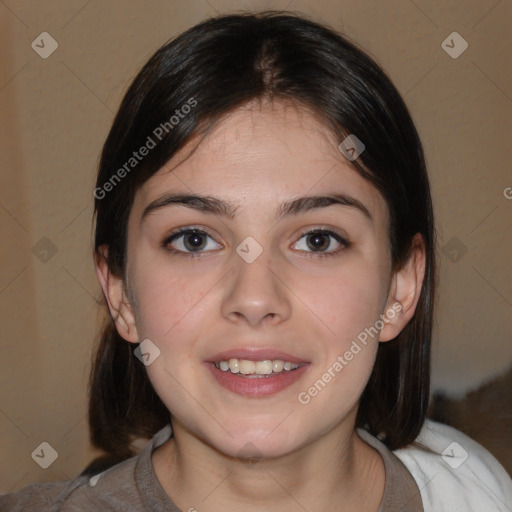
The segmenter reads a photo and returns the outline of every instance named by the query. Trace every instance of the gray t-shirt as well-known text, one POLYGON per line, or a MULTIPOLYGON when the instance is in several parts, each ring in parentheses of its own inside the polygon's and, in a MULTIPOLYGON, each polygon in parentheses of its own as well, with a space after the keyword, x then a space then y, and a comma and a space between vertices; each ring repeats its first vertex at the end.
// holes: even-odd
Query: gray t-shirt
MULTIPOLYGON (((167 495, 158 480, 154 471, 151 459, 152 452, 170 438, 172 430, 170 423, 155 434, 152 439, 139 454, 110 468, 102 473, 93 477, 81 476, 71 481, 41 484, 31 484, 16 492, 0 496, 0 512, 110 512, 114 511, 131 512, 182 512, 167 495)), ((371 446, 378 450, 384 460, 386 475, 384 495, 378 512, 423 512, 420 492, 415 481, 403 463, 380 441, 362 429, 358 429, 359 436, 371 446)))

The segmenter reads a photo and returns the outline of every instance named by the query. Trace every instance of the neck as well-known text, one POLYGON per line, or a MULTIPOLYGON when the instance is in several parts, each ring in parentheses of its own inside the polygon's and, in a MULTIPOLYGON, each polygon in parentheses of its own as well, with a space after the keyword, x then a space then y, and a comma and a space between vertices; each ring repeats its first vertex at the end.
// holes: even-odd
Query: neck
POLYGON ((244 512, 267 510, 294 511, 305 510, 309 512, 339 510, 342 503, 345 512, 362 509, 370 512, 377 511, 383 494, 385 478, 384 465, 379 453, 360 439, 354 431, 354 420, 339 425, 319 438, 282 457, 252 461, 230 457, 220 452, 187 430, 180 422, 173 420, 173 437, 153 452, 152 460, 157 477, 166 493, 178 507, 185 511, 197 509, 205 512, 223 510, 228 512, 244 508, 244 512))

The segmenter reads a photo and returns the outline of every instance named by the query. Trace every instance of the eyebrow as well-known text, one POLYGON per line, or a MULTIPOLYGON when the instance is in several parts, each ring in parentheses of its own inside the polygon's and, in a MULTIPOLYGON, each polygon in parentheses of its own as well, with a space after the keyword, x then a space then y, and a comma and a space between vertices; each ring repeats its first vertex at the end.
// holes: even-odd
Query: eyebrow
MULTIPOLYGON (((141 222, 151 213, 159 209, 173 205, 183 206, 204 213, 219 215, 231 219, 235 218, 238 207, 227 201, 215 197, 189 194, 174 194, 170 193, 164 195, 150 203, 144 210, 141 217, 141 222)), ((368 209, 362 202, 351 196, 344 194, 328 194, 330 195, 312 196, 303 196, 281 204, 278 213, 278 220, 291 216, 326 207, 333 205, 340 205, 350 207, 355 209, 362 213, 366 218, 373 222, 373 218, 368 209)))

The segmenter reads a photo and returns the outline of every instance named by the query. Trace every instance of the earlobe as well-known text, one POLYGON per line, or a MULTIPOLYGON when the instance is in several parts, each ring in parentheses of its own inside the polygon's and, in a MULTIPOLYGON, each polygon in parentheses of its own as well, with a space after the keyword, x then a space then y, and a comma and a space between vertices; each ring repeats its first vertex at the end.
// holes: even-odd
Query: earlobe
POLYGON ((97 277, 102 289, 111 315, 115 323, 119 335, 129 342, 138 343, 139 339, 136 327, 135 318, 132 307, 126 294, 123 279, 112 274, 108 265, 108 247, 102 244, 95 255, 95 264, 97 277))
POLYGON ((379 335, 379 341, 383 342, 392 340, 401 332, 413 316, 421 293, 425 272, 426 257, 424 240, 418 232, 412 240, 411 249, 409 257, 405 264, 394 274, 391 284, 384 314, 384 326, 379 335))

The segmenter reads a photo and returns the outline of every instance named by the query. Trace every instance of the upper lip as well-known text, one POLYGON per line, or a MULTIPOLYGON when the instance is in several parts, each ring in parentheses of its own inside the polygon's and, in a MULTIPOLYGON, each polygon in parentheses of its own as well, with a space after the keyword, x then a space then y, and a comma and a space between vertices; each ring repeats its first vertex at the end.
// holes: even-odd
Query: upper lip
POLYGON ((243 359, 252 361, 275 360, 282 360, 286 362, 290 362, 296 364, 303 364, 309 362, 304 359, 292 355, 276 349, 268 348, 254 348, 248 347, 246 348, 236 348, 220 352, 210 358, 207 362, 217 363, 221 361, 228 361, 231 359, 243 359))

